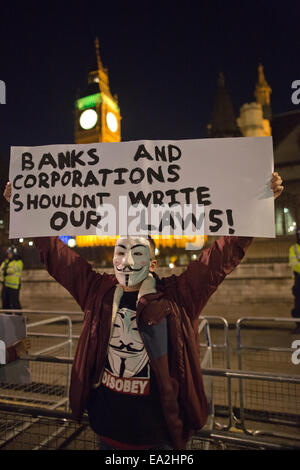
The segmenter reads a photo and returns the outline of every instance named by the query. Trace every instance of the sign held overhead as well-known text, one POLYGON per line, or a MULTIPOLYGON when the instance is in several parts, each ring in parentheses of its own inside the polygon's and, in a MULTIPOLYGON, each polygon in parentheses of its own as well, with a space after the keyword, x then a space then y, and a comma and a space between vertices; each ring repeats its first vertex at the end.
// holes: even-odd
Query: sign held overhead
POLYGON ((10 226, 10 238, 56 235, 141 235, 146 234, 179 235, 232 235, 266 237, 274 237, 274 201, 270 183, 273 167, 272 137, 233 138, 168 141, 139 141, 115 143, 102 143, 75 145, 54 145, 34 147, 11 147, 10 178, 12 185, 12 196, 10 226))

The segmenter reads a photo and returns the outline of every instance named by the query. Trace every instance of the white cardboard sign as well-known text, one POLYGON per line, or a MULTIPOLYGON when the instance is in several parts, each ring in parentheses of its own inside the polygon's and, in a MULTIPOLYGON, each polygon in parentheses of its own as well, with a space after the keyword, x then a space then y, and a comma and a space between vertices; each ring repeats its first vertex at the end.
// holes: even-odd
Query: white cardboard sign
POLYGON ((274 200, 270 185, 273 168, 273 150, 271 137, 242 138, 205 139, 170 141, 135 141, 115 143, 76 144, 11 148, 10 179, 12 186, 12 198, 10 210, 10 238, 56 235, 131 235, 135 233, 170 234, 197 235, 231 235, 265 237, 275 237, 274 210, 274 200))

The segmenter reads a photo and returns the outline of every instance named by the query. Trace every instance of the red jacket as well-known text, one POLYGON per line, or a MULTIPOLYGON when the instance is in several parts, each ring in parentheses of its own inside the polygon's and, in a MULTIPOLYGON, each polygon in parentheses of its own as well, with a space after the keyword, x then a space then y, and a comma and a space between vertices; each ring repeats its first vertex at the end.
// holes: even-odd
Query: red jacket
POLYGON ((13 345, 10 346, 6 348, 7 359, 7 363, 13 362, 14 361, 18 359, 17 351, 13 345))
MULTIPOLYGON (((198 259, 190 263, 185 271, 179 276, 172 275, 157 282, 155 290, 140 296, 137 306, 137 324, 149 356, 151 368, 156 378, 161 399, 164 415, 175 449, 184 449, 191 432, 202 427, 207 422, 208 408, 203 386, 200 364, 198 338, 198 327, 199 315, 210 297, 224 279, 241 261, 253 238, 239 237, 221 237, 209 248, 202 251, 198 259)), ((50 274, 62 285, 66 288, 78 303, 84 313, 83 325, 73 363, 69 396, 73 416, 80 419, 86 407, 91 386, 98 382, 104 367, 111 329, 113 305, 116 301, 117 281, 114 275, 96 273, 88 263, 56 237, 35 238, 35 243, 40 252, 41 259, 50 274)))

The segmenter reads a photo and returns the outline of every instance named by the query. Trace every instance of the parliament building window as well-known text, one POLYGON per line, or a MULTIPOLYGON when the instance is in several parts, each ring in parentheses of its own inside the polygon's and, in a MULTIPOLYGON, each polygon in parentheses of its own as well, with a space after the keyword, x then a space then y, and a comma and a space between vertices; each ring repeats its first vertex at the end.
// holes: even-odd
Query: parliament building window
POLYGON ((292 208, 284 207, 277 207, 275 212, 276 234, 277 235, 291 235, 295 233, 296 229, 296 224, 294 211, 292 208))

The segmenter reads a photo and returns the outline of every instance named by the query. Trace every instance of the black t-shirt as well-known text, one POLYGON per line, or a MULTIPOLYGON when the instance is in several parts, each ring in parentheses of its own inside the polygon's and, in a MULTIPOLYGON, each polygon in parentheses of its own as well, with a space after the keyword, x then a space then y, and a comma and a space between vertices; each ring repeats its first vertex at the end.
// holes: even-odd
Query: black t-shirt
POLYGON ((136 306, 138 291, 123 293, 115 320, 112 337, 111 337, 101 385, 96 389, 91 391, 88 404, 88 411, 91 428, 100 435, 122 443, 137 445, 154 445, 170 441, 162 410, 154 374, 151 371, 148 356, 136 324, 136 306))

